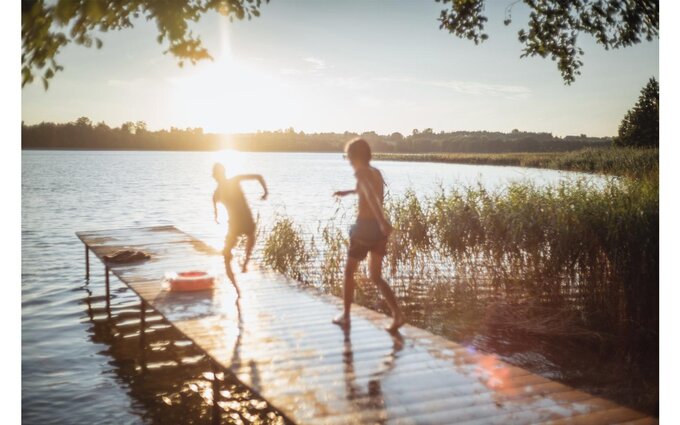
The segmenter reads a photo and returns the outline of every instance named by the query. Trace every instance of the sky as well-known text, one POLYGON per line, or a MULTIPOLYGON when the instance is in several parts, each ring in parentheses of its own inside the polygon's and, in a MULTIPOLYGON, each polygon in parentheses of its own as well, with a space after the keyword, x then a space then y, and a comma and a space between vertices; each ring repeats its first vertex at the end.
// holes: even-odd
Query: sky
POLYGON ((137 19, 134 28, 100 35, 105 44, 100 50, 72 45, 63 49, 57 60, 64 68, 45 91, 39 81, 22 89, 22 120, 29 125, 43 121, 68 122, 82 116, 117 127, 125 121, 145 121, 149 129, 200 127, 210 133, 239 133, 292 128, 306 132, 365 132, 411 134, 413 129, 431 128, 435 131, 481 130, 509 132, 514 129, 566 135, 614 136, 625 113, 635 104, 641 89, 652 76, 659 78, 659 41, 641 43, 628 48, 607 51, 589 36, 581 35, 578 42, 585 52, 581 74, 570 87, 564 83, 554 61, 541 58, 520 58, 522 47, 515 34, 527 22, 528 8, 520 2, 512 7, 512 25, 502 25, 508 0, 486 0, 488 41, 478 45, 439 29, 437 18, 443 5, 432 0, 404 1, 306 1, 274 0, 262 6, 260 18, 232 22, 217 14, 206 15, 193 27, 215 59, 179 68, 176 58, 162 52, 168 47, 157 44, 155 23, 137 19))

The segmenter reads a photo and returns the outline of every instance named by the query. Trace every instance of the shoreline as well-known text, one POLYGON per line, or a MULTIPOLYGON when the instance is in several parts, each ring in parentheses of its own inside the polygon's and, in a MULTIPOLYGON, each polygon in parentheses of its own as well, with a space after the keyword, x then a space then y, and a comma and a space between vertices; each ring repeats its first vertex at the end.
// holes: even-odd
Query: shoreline
MULTIPOLYGON (((570 151, 552 152, 515 152, 493 153, 432 152, 410 153, 398 153, 378 152, 373 154, 373 160, 380 161, 422 162, 493 166, 509 166, 540 169, 548 169, 637 178, 653 175, 658 176, 659 152, 658 148, 630 148, 609 147, 605 148, 588 148, 570 151)), ((83 149, 61 148, 22 148, 21 151, 97 152, 219 152, 219 150, 117 149, 83 149)), ((315 151, 261 150, 235 150, 246 153, 284 153, 307 154, 343 154, 342 151, 319 150, 315 151)))

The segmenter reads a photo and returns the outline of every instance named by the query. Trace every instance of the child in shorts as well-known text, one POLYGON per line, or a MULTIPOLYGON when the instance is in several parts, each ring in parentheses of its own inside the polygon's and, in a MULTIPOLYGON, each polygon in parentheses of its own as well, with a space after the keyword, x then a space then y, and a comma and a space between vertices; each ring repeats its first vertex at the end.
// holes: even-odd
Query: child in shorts
POLYGON ((395 295, 382 276, 382 260, 386 253, 388 237, 392 231, 392 227, 384 215, 383 207, 385 183, 379 170, 370 165, 371 151, 367 141, 358 137, 347 144, 345 150, 350 163, 354 170, 357 184, 355 189, 335 192, 335 196, 342 197, 352 194, 357 194, 359 199, 357 220, 350 230, 350 243, 344 277, 344 312, 332 322, 346 328, 350 325, 350 310, 353 299, 355 283, 354 276, 359 264, 369 253, 369 278, 377 286, 384 297, 392 313, 393 321, 386 329, 391 332, 396 332, 405 322, 405 318, 398 306, 395 295))

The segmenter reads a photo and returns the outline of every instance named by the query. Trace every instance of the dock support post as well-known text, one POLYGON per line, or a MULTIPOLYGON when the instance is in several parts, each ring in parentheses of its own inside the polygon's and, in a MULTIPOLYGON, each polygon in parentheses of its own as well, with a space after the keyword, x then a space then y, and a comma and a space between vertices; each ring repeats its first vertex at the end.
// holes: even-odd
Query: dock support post
POLYGON ((89 289, 85 289, 87 292, 87 296, 85 299, 85 301, 87 305, 87 309, 88 315, 91 321, 94 322, 94 313, 92 309, 92 303, 91 301, 92 293, 89 289))
POLYGON ((145 315, 146 305, 144 300, 141 301, 140 310, 140 347, 143 351, 145 347, 145 315))
POLYGON ((145 319, 146 313, 146 304, 144 300, 141 300, 140 313, 140 337, 139 341, 140 347, 140 360, 143 373, 147 370, 146 366, 145 347, 145 333, 146 323, 145 319))
POLYGON ((110 318, 111 313, 110 310, 110 293, 109 270, 110 270, 108 266, 105 266, 105 278, 106 300, 106 304, 107 314, 110 318))
POLYGON ((85 243, 85 252, 86 272, 86 278, 88 284, 89 282, 90 273, 89 256, 89 248, 85 243))
POLYGON ((212 424, 217 425, 221 423, 220 407, 218 403, 219 399, 219 384, 218 377, 219 369, 215 363, 216 362, 211 361, 212 366, 213 378, 212 386, 213 398, 213 411, 212 424))

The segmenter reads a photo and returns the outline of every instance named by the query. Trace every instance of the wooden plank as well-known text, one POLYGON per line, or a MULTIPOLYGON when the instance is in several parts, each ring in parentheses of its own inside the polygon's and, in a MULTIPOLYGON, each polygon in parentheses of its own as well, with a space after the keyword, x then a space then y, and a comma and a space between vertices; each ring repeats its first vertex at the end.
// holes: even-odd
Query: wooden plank
POLYGON ((136 228, 125 228, 109 230, 78 232, 76 234, 86 245, 99 247, 103 247, 117 245, 135 245, 139 243, 152 243, 159 244, 182 240, 182 241, 195 239, 173 226, 152 226, 154 227, 136 228))
MULTIPOLYGON (((359 306, 353 307, 352 327, 347 333, 329 321, 342 310, 342 300, 292 283, 276 273, 258 271, 236 275, 242 296, 237 302, 236 291, 224 276, 223 258, 218 251, 171 226, 106 231, 79 232, 78 236, 98 258, 120 249, 137 249, 151 254, 150 260, 134 264, 110 265, 112 273, 139 295, 148 305, 214 360, 295 422, 334 424, 377 422, 407 424, 434 423, 582 423, 587 424, 621 422, 658 423, 656 419, 505 363, 492 354, 482 353, 409 325, 401 329, 401 337, 392 336, 382 329, 391 319, 379 313, 359 306), (165 273, 190 269, 211 270, 221 276, 214 290, 195 293, 173 293, 163 289, 162 280, 165 273)), ((119 312, 121 331, 138 326, 139 320, 127 306, 119 312)), ((160 325, 147 315, 148 332, 160 325)), ((173 360, 158 356, 158 368, 173 360)))

